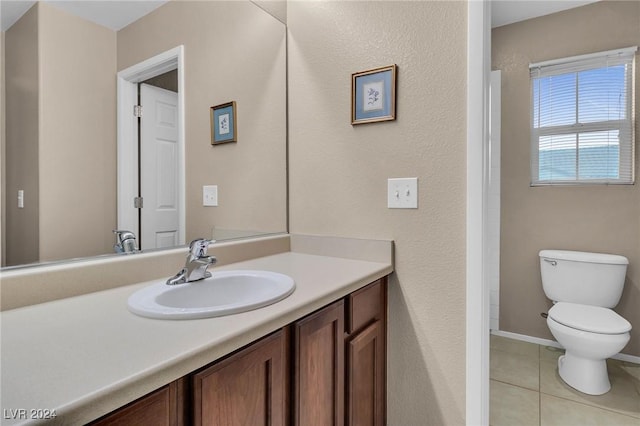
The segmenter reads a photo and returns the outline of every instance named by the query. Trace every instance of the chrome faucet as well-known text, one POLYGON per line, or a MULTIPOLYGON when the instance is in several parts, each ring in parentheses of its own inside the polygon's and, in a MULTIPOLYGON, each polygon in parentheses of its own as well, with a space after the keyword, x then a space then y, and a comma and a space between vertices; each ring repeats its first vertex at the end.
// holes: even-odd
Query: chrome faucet
POLYGON ((125 253, 125 254, 137 252, 138 250, 136 242, 136 237, 134 233, 130 231, 124 230, 112 230, 116 235, 116 243, 114 246, 114 251, 117 253, 125 253))
POLYGON ((214 243, 215 241, 200 238, 192 241, 189 247, 189 253, 186 260, 185 265, 174 277, 170 278, 166 282, 167 285, 176 285, 200 280, 211 277, 211 273, 207 271, 208 266, 214 264, 218 261, 215 256, 206 255, 209 244, 214 243))

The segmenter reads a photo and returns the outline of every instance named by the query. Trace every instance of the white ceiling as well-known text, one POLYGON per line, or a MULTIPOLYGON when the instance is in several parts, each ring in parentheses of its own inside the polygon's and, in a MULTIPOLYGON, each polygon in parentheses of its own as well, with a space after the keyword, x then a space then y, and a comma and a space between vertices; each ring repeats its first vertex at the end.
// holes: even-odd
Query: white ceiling
MULTIPOLYGON (((121 29, 164 4, 167 0, 69 0, 65 1, 51 0, 44 0, 64 10, 116 31, 121 29)), ((492 0, 492 28, 585 5, 599 0, 492 0)), ((30 0, 0 0, 1 30, 5 31, 13 25, 35 2, 30 0)))
POLYGON ((491 5, 492 17, 492 28, 501 26, 533 18, 550 14, 569 9, 582 6, 600 0, 493 0, 491 5))
MULTIPOLYGON (((169 0, 68 0, 64 1, 52 0, 43 0, 52 5, 75 15, 111 29, 117 31, 156 9, 169 0)), ((1 30, 6 31, 36 2, 31 0, 0 0, 1 30)))

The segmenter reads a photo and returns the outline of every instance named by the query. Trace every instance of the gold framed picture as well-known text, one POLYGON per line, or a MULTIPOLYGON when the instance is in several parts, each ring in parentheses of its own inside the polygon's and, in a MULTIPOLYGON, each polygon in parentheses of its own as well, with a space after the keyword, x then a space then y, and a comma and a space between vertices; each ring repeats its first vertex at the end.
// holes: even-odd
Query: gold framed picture
POLYGON ((211 127, 211 144, 214 145, 232 142, 237 142, 237 127, 236 104, 234 101, 219 105, 210 107, 211 127))
POLYGON ((396 118, 396 83, 397 65, 392 65, 373 69, 352 74, 351 125, 359 124, 395 120, 396 118))

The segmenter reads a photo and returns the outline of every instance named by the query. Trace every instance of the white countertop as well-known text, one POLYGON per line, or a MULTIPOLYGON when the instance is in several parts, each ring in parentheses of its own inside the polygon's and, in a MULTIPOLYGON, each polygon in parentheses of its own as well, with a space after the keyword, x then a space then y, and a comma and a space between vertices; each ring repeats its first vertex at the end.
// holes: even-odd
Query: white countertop
POLYGON ((158 320, 139 317, 127 311, 127 299, 132 293, 152 282, 136 284, 11 310, 0 313, 1 345, 0 359, 2 424, 30 423, 30 409, 56 410, 55 424, 76 424, 86 423, 132 401, 320 308, 393 271, 391 262, 366 261, 290 252, 273 255, 222 266, 211 270, 246 269, 261 269, 287 274, 296 281, 296 291, 284 300, 257 310, 216 318, 193 320, 158 320), (12 419, 20 409, 26 410, 26 418, 12 419))

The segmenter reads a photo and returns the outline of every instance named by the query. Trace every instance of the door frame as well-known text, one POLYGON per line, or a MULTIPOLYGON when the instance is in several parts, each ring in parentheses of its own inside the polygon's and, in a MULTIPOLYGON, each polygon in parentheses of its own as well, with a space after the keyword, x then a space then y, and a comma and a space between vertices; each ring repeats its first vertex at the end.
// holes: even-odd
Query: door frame
POLYGON ((179 245, 185 244, 186 219, 185 174, 185 111, 184 46, 180 45, 123 70, 117 73, 117 223, 118 229, 130 230, 139 235, 140 231, 138 224, 138 211, 133 204, 133 199, 138 196, 138 130, 137 119, 133 113, 133 106, 137 105, 138 93, 137 85, 141 82, 174 69, 178 69, 178 178, 179 192, 178 196, 179 214, 179 245))
POLYGON ((491 2, 484 0, 467 2, 467 159, 466 262, 466 425, 489 425, 489 315, 490 309, 486 262, 487 257, 487 218, 489 141, 491 45, 491 2))

